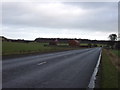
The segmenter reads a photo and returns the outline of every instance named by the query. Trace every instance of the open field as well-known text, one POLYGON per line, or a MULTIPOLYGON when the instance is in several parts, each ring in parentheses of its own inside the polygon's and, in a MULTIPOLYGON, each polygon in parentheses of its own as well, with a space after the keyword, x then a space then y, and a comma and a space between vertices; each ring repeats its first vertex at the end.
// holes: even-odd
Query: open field
POLYGON ((102 68, 101 73, 101 88, 118 88, 118 83, 119 79, 118 81, 119 78, 118 77, 119 73, 115 66, 115 64, 114 66, 111 60, 111 56, 110 58, 109 54, 107 54, 108 51, 107 50, 103 50, 102 56, 102 60, 101 65, 102 63, 102 67, 101 70, 102 68))
POLYGON ((66 44, 61 45, 57 46, 48 46, 48 43, 40 43, 34 42, 26 43, 22 43, 18 42, 20 43, 14 42, 3 42, 2 45, 2 55, 6 55, 19 54, 34 53, 38 52, 42 53, 47 52, 58 51, 67 50, 78 49, 76 48, 68 47, 68 45, 66 44), (63 47, 66 46, 67 45, 67 47, 63 47))
MULTIPOLYGON (((42 53, 49 52, 60 51, 67 50, 78 49, 79 48, 80 50, 80 47, 75 48, 77 47, 69 47, 69 44, 67 43, 59 43, 58 46, 49 46, 48 43, 44 43, 32 42, 27 43, 17 42, 3 42, 2 45, 2 55, 6 55, 21 54, 35 53, 39 52, 42 53)), ((80 45, 86 46, 89 44, 85 43, 81 43, 80 45)), ((102 44, 97 44, 99 46, 102 44)))

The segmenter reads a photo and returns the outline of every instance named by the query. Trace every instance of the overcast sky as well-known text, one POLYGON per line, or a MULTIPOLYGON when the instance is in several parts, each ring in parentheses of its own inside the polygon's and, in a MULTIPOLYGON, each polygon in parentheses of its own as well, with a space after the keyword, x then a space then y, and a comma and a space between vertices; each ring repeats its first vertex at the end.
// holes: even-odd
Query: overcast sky
POLYGON ((36 38, 40 37, 49 38, 77 38, 97 40, 108 40, 108 38, 109 34, 114 33, 118 34, 118 3, 116 2, 83 2, 85 3, 79 2, 55 2, 57 3, 52 2, 48 3, 47 1, 46 3, 40 2, 2 2, 2 36, 4 36, 8 38, 16 39, 20 39, 33 40, 36 38))

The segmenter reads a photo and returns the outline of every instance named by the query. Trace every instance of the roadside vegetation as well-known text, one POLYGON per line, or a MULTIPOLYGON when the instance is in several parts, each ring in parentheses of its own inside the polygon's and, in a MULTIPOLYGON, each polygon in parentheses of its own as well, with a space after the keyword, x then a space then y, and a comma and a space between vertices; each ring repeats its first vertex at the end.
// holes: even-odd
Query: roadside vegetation
POLYGON ((100 75, 101 79, 101 88, 118 88, 120 89, 119 83, 120 79, 119 77, 120 75, 120 53, 119 38, 118 41, 116 41, 118 37, 117 36, 116 34, 110 34, 109 36, 110 42, 106 44, 108 45, 105 46, 106 49, 103 49, 102 55, 101 66, 101 71, 100 69, 101 73, 100 75))
POLYGON ((110 50, 119 57, 120 57, 120 50, 110 50))
MULTIPOLYGON (((118 78, 120 74, 120 73, 117 67, 118 63, 118 62, 115 61, 119 59, 115 59, 118 58, 113 56, 113 54, 112 56, 110 50, 103 49, 102 55, 102 59, 101 64, 102 65, 101 70, 101 88, 119 88, 118 84, 120 79, 120 78, 118 78)), ((112 51, 116 54, 117 54, 116 51, 112 51)))
POLYGON ((42 43, 32 42, 28 43, 16 42, 2 42, 2 55, 7 55, 22 54, 35 53, 39 53, 37 52, 42 53, 51 52, 58 51, 69 50, 76 49, 80 49, 80 47, 68 47, 68 44, 61 44, 57 46, 49 46, 48 43, 42 43))

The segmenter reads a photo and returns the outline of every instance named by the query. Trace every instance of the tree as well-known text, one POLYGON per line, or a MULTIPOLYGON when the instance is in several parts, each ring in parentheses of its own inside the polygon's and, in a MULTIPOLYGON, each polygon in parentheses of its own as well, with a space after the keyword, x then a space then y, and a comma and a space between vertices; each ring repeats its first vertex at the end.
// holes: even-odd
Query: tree
POLYGON ((117 40, 117 35, 115 34, 110 34, 109 37, 110 40, 113 41, 117 40))
POLYGON ((117 35, 115 34, 110 34, 109 36, 110 42, 108 43, 111 48, 113 49, 115 42, 113 41, 117 40, 117 35))

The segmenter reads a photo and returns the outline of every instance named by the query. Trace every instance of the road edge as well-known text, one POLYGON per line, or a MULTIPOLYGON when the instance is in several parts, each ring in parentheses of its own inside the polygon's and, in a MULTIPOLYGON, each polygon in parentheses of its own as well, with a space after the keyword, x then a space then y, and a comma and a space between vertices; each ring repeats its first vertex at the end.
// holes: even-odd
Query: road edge
POLYGON ((100 54, 98 60, 98 61, 95 68, 90 80, 88 87, 88 88, 92 88, 91 89, 95 88, 95 82, 98 71, 100 63, 102 50, 101 48, 100 54))

